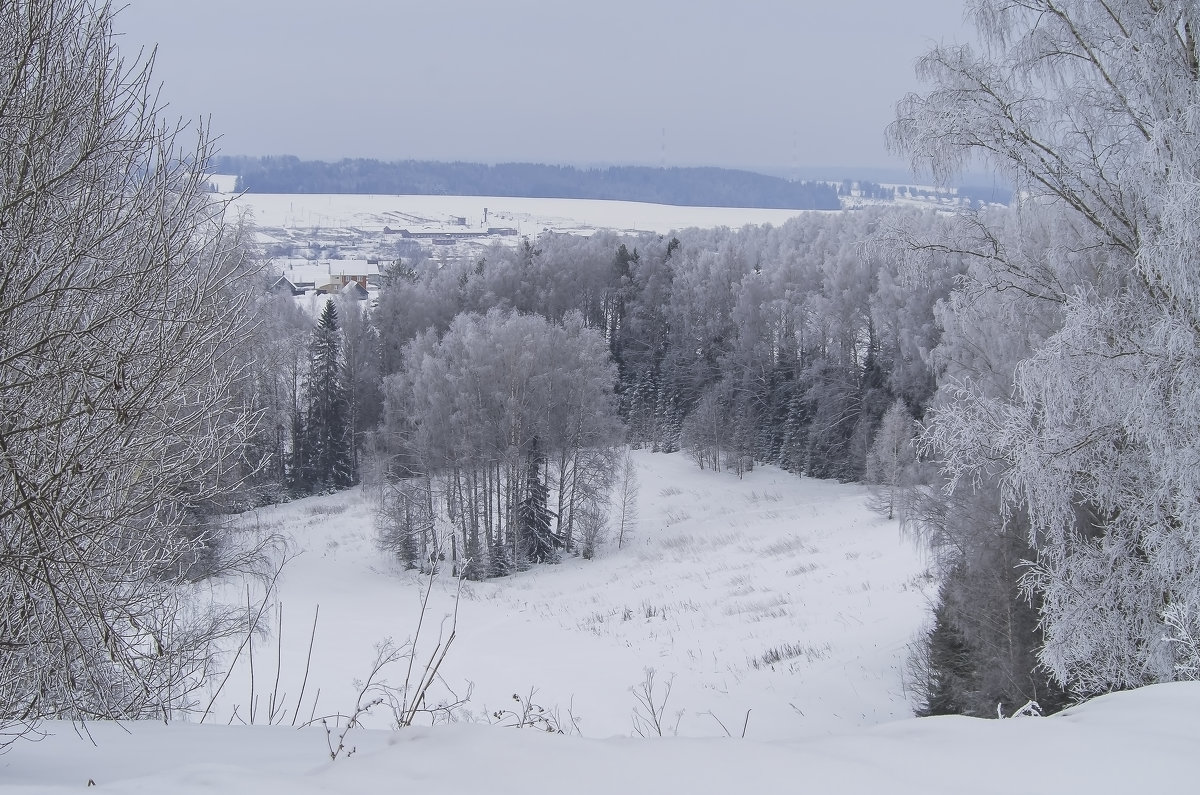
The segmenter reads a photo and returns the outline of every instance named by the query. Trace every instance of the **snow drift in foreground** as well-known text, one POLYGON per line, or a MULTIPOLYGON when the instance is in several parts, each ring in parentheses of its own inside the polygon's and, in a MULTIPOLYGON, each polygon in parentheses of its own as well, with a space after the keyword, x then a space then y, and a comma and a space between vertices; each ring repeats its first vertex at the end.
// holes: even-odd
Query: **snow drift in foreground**
POLYGON ((1200 683, 1179 683, 1106 696, 1053 717, 987 720, 953 717, 906 720, 827 737, 773 742, 733 739, 585 739, 483 724, 354 733, 347 739, 357 750, 351 757, 328 761, 324 730, 178 724, 88 725, 98 745, 76 735, 69 725, 51 726, 54 736, 0 759, 0 787, 6 792, 75 791, 93 780, 100 791, 194 793, 420 792, 424 795, 472 792, 528 794, 571 792, 580 795, 631 793, 835 792, 904 794, 1049 792, 1126 793, 1186 788, 1200 773, 1200 720, 1200 683))

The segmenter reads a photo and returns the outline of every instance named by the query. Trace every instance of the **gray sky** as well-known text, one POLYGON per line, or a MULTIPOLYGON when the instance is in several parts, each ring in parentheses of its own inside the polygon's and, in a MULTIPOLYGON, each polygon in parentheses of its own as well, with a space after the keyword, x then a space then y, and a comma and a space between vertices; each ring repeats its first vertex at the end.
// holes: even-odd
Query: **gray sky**
POLYGON ((963 41, 962 0, 605 0, 583 4, 567 0, 221 0, 130 0, 116 22, 123 48, 159 44, 155 75, 174 115, 210 118, 224 154, 286 154, 325 159, 352 157, 601 164, 698 165, 782 169, 798 166, 899 166, 884 146, 883 131, 898 97, 918 88, 912 62, 935 41, 963 41))

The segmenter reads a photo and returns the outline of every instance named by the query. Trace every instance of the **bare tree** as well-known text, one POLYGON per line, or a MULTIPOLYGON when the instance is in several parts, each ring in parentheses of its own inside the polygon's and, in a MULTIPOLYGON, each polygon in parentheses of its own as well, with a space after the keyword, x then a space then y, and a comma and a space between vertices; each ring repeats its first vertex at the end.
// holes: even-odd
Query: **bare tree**
POLYGON ((621 461, 620 470, 617 476, 617 485, 613 498, 617 516, 617 533, 618 549, 622 548, 625 541, 637 524, 638 516, 638 499, 640 487, 636 465, 628 447, 621 461))
POLYGON ((186 581, 197 557, 214 556, 214 529, 196 529, 195 516, 245 475, 239 460, 248 417, 232 395, 242 373, 232 354, 251 331, 242 314, 245 292, 232 289, 251 267, 238 241, 202 188, 209 147, 204 131, 164 123, 151 80, 151 57, 126 61, 114 43, 112 8, 101 0, 17 0, 0 4, 0 388, 0 747, 33 730, 41 718, 123 718, 170 714, 209 673, 211 642, 229 626, 219 614, 189 604, 186 581))

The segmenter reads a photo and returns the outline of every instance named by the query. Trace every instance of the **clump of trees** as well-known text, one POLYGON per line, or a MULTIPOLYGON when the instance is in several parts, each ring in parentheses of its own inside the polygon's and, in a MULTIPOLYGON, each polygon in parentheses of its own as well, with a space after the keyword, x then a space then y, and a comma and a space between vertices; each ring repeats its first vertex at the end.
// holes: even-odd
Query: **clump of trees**
MULTIPOLYGON (((219 157, 216 166, 220 173, 239 174, 237 190, 261 193, 330 193, 498 196, 621 200, 690 206, 751 207, 836 210, 839 206, 837 190, 823 182, 792 180, 736 169, 628 166, 588 169, 532 163, 505 163, 490 165, 481 163, 413 161, 387 162, 358 158, 335 162, 303 161, 293 156, 219 157)), ((870 195, 882 195, 879 185, 870 195)))
MULTIPOLYGON (((742 473, 756 463, 773 463, 797 474, 852 480, 862 479, 876 428, 896 398, 919 420, 935 385, 926 357, 941 336, 932 311, 965 266, 957 252, 934 252, 918 267, 891 247, 871 243, 877 234, 899 223, 894 215, 875 209, 855 213, 802 215, 779 227, 679 231, 673 237, 597 234, 590 237, 547 235, 514 248, 492 248, 475 260, 441 264, 408 260, 396 269, 374 315, 380 337, 385 375, 402 369, 397 351, 427 328, 444 332, 460 312, 485 313, 495 308, 537 315, 557 324, 573 311, 601 336, 617 369, 615 390, 629 445, 668 453, 684 448, 703 466, 742 473)), ((912 226, 931 235, 950 222, 935 215, 910 213, 912 226)))
POLYGON ((622 437, 614 396, 615 372, 599 333, 586 327, 579 313, 568 314, 561 323, 494 309, 484 315, 460 314, 444 333, 424 332, 404 348, 402 369, 385 382, 386 451, 391 482, 385 490, 384 542, 408 565, 426 567, 446 558, 458 573, 473 577, 498 576, 594 543, 605 521, 608 490, 615 464, 614 443, 622 437))
POLYGON ((937 696, 927 710, 994 711, 997 698, 1014 707, 1029 697, 1063 703, 1062 688, 1079 697, 1191 675, 1196 661, 1188 643, 1200 590, 1197 444, 1200 306, 1194 262, 1200 153, 1194 136, 1200 68, 1196 4, 1032 0, 1023 4, 981 0, 970 5, 982 47, 940 46, 923 58, 918 69, 933 88, 901 100, 891 134, 896 144, 937 176, 946 177, 980 154, 1015 184, 1019 204, 1010 212, 960 217, 945 236, 926 239, 924 249, 952 249, 967 254, 967 276, 942 307, 941 384, 924 440, 941 465, 943 488, 933 491, 913 520, 944 554, 943 585, 928 660, 969 660, 967 666, 937 665, 937 696), (1002 670, 1018 674, 1007 684, 986 681, 1002 670))
POLYGON ((181 708, 210 673, 213 645, 230 627, 222 613, 188 605, 191 581, 248 562, 254 550, 238 549, 215 519, 258 463, 246 456, 256 419, 243 400, 249 381, 248 364, 238 355, 252 334, 244 309, 249 299, 237 287, 253 269, 237 227, 225 224, 222 206, 210 203, 201 185, 210 147, 202 129, 193 134, 162 119, 148 62, 125 60, 116 47, 110 5, 89 0, 19 0, 0 4, 0 295, 0 747, 35 730, 41 719, 162 718, 181 708))

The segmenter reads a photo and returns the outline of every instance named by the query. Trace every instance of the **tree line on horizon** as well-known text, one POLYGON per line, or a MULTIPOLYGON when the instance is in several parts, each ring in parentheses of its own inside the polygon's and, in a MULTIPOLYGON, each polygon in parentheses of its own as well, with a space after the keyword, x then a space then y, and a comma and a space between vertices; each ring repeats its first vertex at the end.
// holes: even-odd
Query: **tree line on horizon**
POLYGON ((685 206, 747 207, 810 210, 834 210, 840 207, 837 187, 818 181, 794 181, 743 170, 708 167, 703 168, 623 166, 591 169, 528 163, 489 164, 406 160, 393 163, 371 159, 344 159, 335 162, 307 161, 290 155, 258 157, 222 156, 213 159, 212 168, 218 173, 237 174, 237 190, 260 193, 284 193, 501 196, 535 198, 569 198, 632 201, 685 206))

